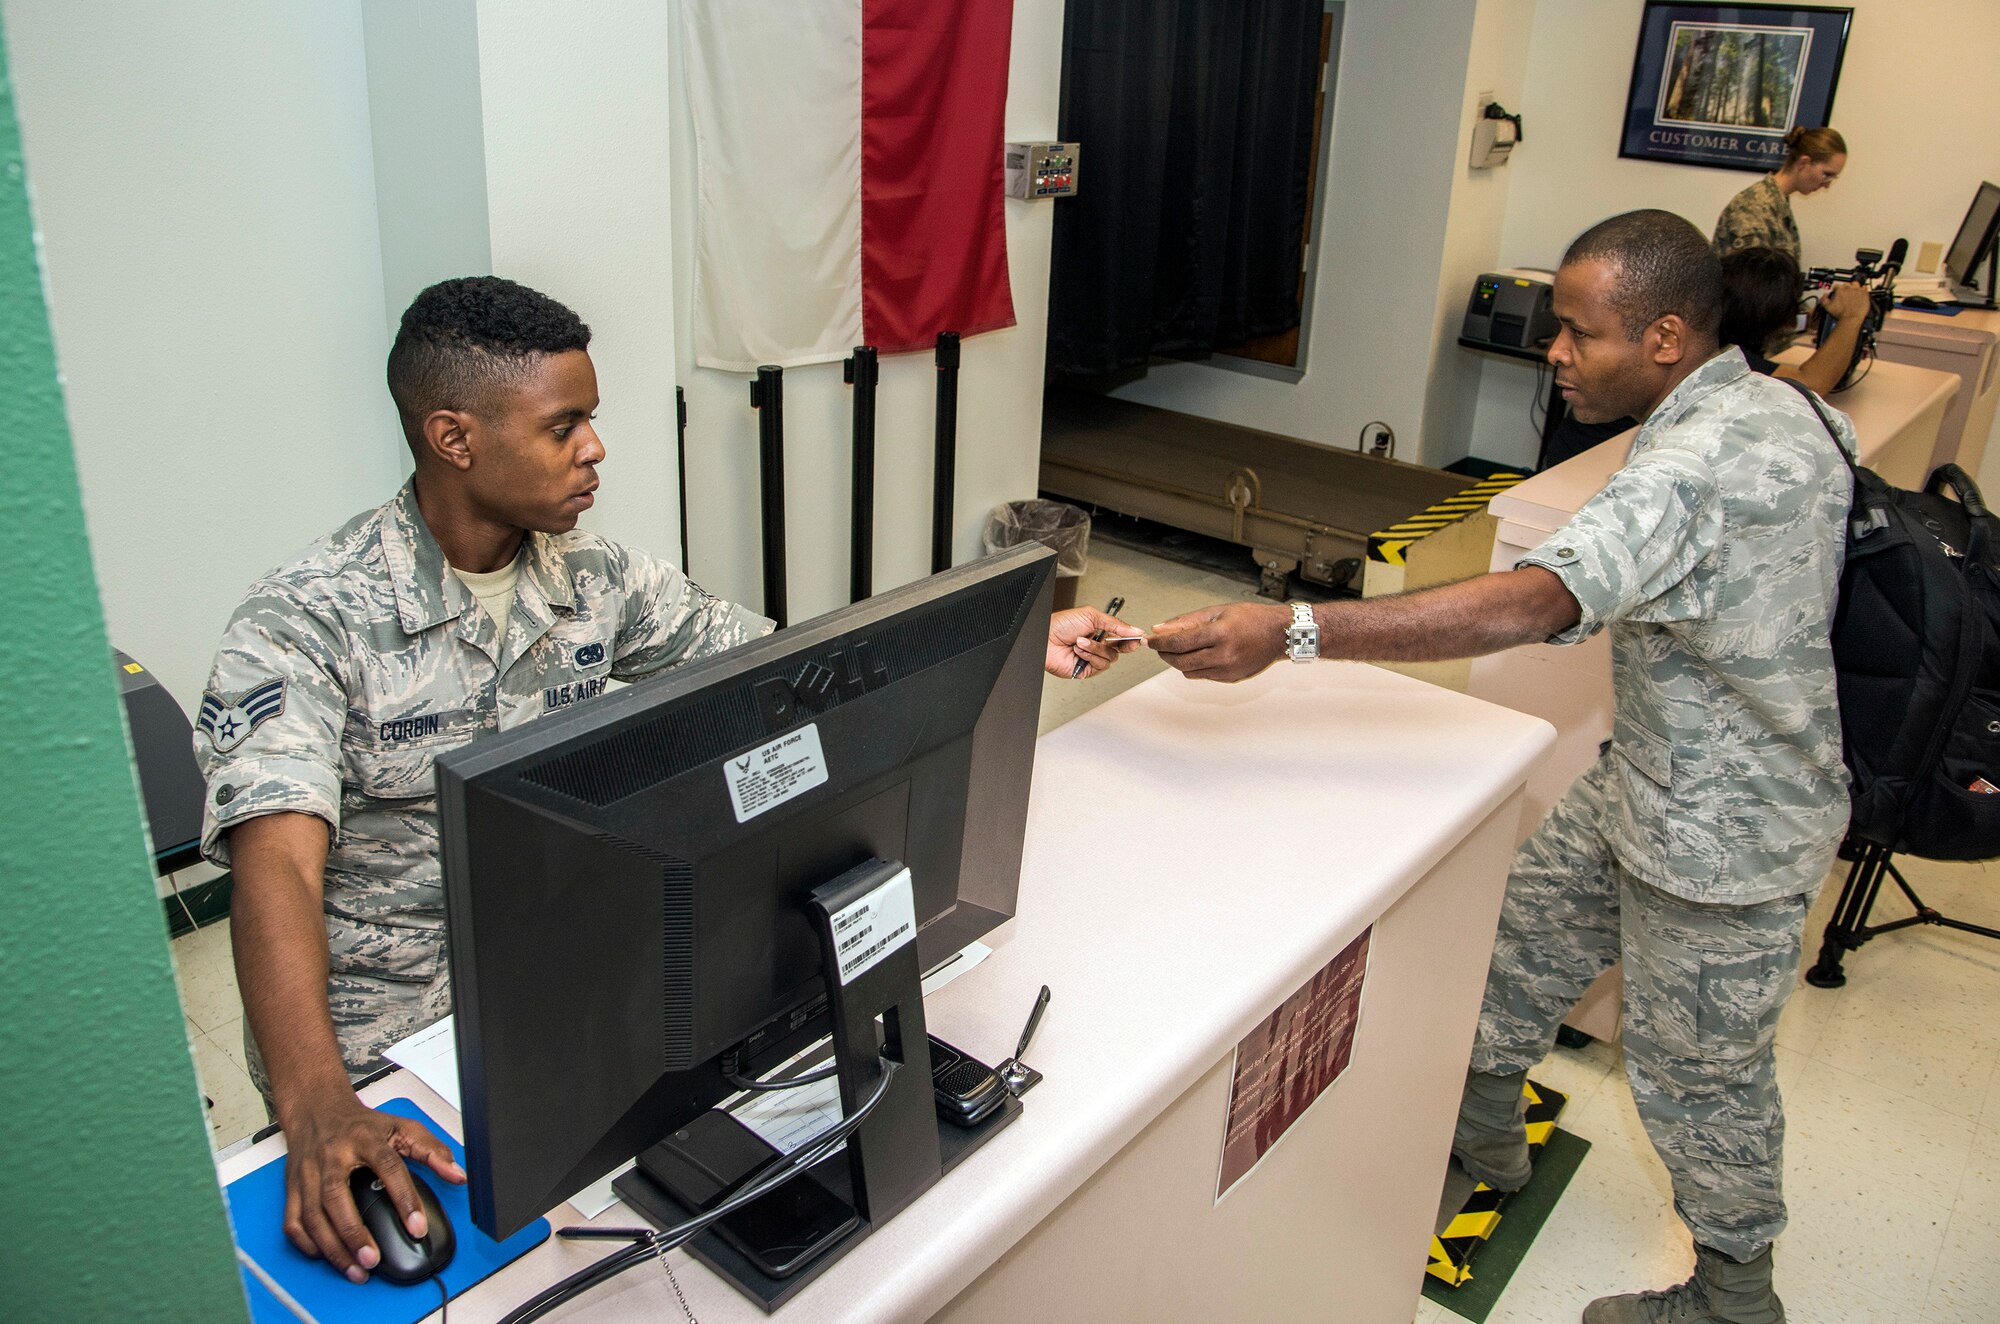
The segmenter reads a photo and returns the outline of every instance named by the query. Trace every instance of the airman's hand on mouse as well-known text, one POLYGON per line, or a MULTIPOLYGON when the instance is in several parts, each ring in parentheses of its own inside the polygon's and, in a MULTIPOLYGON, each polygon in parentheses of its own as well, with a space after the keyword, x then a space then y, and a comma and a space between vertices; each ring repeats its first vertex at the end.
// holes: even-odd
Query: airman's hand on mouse
POLYGON ((421 1161, 450 1183, 463 1184, 467 1176, 453 1160, 447 1146, 419 1122, 369 1110, 349 1088, 329 1091, 280 1114, 287 1143, 285 1234, 304 1255, 322 1257, 350 1280, 360 1284, 380 1262, 380 1251, 364 1227, 347 1185, 355 1168, 372 1168, 414 1238, 421 1239, 428 1231, 405 1161, 421 1161))

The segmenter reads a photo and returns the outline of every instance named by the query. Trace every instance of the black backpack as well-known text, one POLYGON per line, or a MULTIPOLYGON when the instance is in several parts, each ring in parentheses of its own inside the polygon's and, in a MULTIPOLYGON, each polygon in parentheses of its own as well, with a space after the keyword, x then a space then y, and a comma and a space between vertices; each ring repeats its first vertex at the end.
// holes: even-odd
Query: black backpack
MULTIPOLYGON (((1846 527, 1846 556, 1831 636, 1846 764, 1852 776, 1850 835, 1893 851, 1937 860, 1978 860, 2000 856, 2000 520, 1989 513, 1974 482, 1953 463, 1937 467, 1921 492, 1899 489, 1855 462, 1835 436, 1836 446, 1854 476, 1854 496, 1846 527)), ((1833 428, 1812 392, 1792 381, 1831 434, 1833 428)))

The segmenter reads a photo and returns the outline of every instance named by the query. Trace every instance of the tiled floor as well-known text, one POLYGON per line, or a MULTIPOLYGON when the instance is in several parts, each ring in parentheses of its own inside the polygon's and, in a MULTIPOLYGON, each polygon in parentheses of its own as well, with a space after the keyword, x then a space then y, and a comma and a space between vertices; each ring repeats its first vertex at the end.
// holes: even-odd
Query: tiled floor
MULTIPOLYGON (((1786 1011, 1779 1036, 1779 1070, 1788 1112, 1787 1183, 1793 1223, 1778 1245, 1778 1282, 1793 1324, 1993 1324, 2000 1316, 2000 1015, 2000 942, 1932 927, 1884 936, 1848 958, 1848 986, 1835 992, 1802 985, 1786 1011)), ((1637 1120, 1615 1046, 1598 1044, 1579 1052, 1557 1049, 1536 1074, 1572 1096, 1563 1124, 1594 1145, 1490 1319, 1495 1324, 1537 1324, 1573 1320, 1593 1296, 1679 1281, 1692 1263, 1685 1230, 1671 1212, 1667 1179, 1637 1120)), ((263 1125, 264 1111, 247 1074, 226 922, 174 942, 187 1021, 218 1147, 263 1125)), ((1115 593, 1128 599, 1123 618, 1145 627, 1200 605, 1246 597, 1249 586, 1098 541, 1078 600, 1100 604, 1115 593)), ((1925 901, 1946 914, 2000 928, 2000 864, 1953 865, 1907 860, 1900 865, 1925 901)), ((1162 669, 1152 654, 1141 652, 1093 681, 1047 685, 1040 722, 1044 732, 1162 669)), ((1838 891, 1838 875, 1819 901, 1809 931, 1809 961, 1838 891)), ((1457 1317, 1428 1302, 1418 1302, 1415 1324, 1450 1324, 1457 1317)), ((1908 913, 1897 894, 1881 902, 1883 915, 1908 913)))

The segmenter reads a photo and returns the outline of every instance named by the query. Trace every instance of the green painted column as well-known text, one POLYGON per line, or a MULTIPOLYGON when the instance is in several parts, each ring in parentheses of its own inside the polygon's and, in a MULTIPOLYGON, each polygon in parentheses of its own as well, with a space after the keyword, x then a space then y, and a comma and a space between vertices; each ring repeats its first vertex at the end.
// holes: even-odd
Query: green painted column
POLYGON ((8 464, 0 488, 0 559, 9 580, 7 625, 0 633, 0 1111, 0 1318, 37 1321, 242 1320, 247 1318, 178 1001, 92 564, 35 250, 12 86, 0 35, 0 424, 8 464))

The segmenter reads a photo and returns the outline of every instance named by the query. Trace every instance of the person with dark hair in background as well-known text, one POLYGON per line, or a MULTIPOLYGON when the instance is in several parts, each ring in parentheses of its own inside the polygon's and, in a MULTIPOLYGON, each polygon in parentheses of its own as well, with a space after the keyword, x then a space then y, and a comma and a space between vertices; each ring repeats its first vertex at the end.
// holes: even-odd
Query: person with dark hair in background
MULTIPOLYGON (((1724 303, 1718 335, 1722 347, 1737 346, 1751 370, 1765 375, 1800 380, 1822 396, 1832 393, 1851 362, 1870 299, 1864 287, 1854 282, 1837 282, 1821 300, 1819 307, 1836 320, 1833 330, 1804 365, 1777 364, 1765 351, 1778 349, 1794 327, 1805 286, 1799 265, 1782 251, 1766 248, 1742 249, 1723 259, 1724 303)), ((1638 425, 1636 419, 1623 417, 1602 423, 1585 423, 1570 412, 1557 427, 1543 455, 1543 467, 1552 467, 1638 425)))
MULTIPOLYGON (((1514 569, 1393 597, 1291 606, 1235 603, 1192 612, 1155 628, 1152 646, 1188 676, 1233 682, 1260 672, 1281 656, 1413 661, 1470 657, 1530 642, 1575 643, 1607 627, 1612 633, 1615 721, 1609 746, 1519 850, 1510 874, 1452 1150, 1466 1177, 1514 1191, 1532 1176, 1522 1105, 1526 1073, 1550 1051, 1558 1024, 1600 972, 1625 962, 1624 1054, 1632 1095, 1696 1244, 1694 1276, 1674 1289, 1601 1298, 1584 1309, 1585 1324, 1780 1324, 1785 1314, 1772 1285, 1772 1243, 1787 1222, 1781 1189, 1783 1116, 1774 1070, 1777 1020, 1796 983, 1808 903, 1824 879, 1848 814, 1830 639, 1851 481, 1833 441, 1797 392, 1754 373, 1716 338, 1724 301, 1720 262, 1698 229, 1668 212, 1640 210, 1597 224, 1569 246, 1553 283, 1559 333, 1547 352, 1568 403, 1581 420, 1644 419, 1627 462, 1589 502, 1514 569)), ((1855 447, 1851 423, 1830 412, 1843 446, 1855 447)))
POLYGON ((1843 137, 1834 129, 1793 127, 1785 136, 1786 161, 1779 170, 1763 177, 1733 197, 1719 216, 1712 242, 1718 258, 1748 247, 1778 248, 1803 266, 1800 237, 1789 200, 1793 195, 1809 195, 1830 186, 1846 167, 1847 149, 1843 137))
MULTIPOLYGON (((388 504, 359 516, 254 584, 227 626, 202 703, 194 744, 206 783, 203 851, 233 872, 233 941, 251 1073, 287 1137, 285 1233, 297 1247, 360 1283, 381 1261, 347 1188, 351 1172, 369 1167, 417 1238, 425 1223, 403 1160, 422 1161, 452 1183, 466 1179, 443 1144, 421 1124, 365 1108, 350 1082, 380 1066, 384 1048, 448 1013, 450 1004, 433 764, 440 752, 601 695, 612 680, 633 681, 767 634, 769 620, 707 593, 667 562, 576 528, 593 499, 605 450, 592 423, 600 403, 587 326, 564 304, 506 279, 483 276, 444 281, 421 292, 406 311, 388 357, 387 382, 415 460, 413 476, 388 504)), ((1092 630, 1137 633, 1089 607, 1052 618, 1046 667, 1060 675, 1101 672, 1123 644, 1090 640, 1092 630)))
POLYGON ((1766 348, 1786 338, 1795 326, 1805 290, 1804 277, 1798 263, 1784 251, 1764 246, 1735 251, 1722 259, 1725 297, 1720 336, 1722 345, 1738 347, 1753 370, 1776 377, 1801 381, 1822 396, 1832 393, 1851 363, 1870 301, 1866 288, 1854 280, 1834 283, 1820 301, 1819 309, 1834 320, 1826 339, 1803 365, 1778 364, 1765 355, 1766 348))

